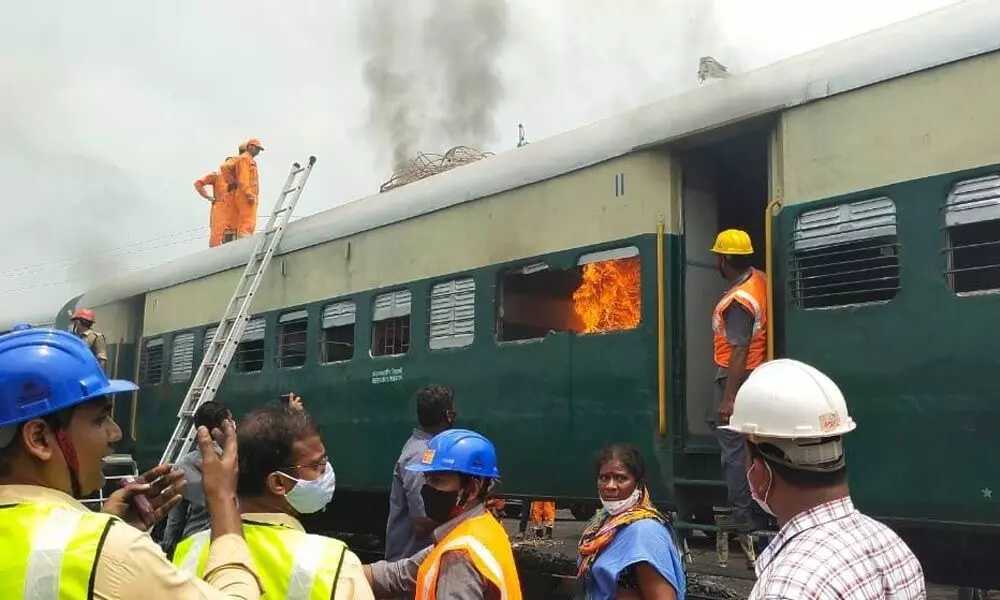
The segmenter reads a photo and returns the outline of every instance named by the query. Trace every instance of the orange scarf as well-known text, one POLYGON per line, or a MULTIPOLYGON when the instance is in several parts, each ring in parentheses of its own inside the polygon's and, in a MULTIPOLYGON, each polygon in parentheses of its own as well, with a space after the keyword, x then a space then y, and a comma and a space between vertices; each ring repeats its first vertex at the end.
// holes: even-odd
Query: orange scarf
POLYGON ((587 572, 601 551, 610 544, 619 529, 642 519, 654 519, 663 524, 668 524, 668 519, 651 503, 647 488, 643 487, 640 494, 640 500, 636 505, 615 516, 610 515, 607 511, 602 508, 585 528, 578 546, 578 550, 581 560, 577 575, 578 579, 587 572))

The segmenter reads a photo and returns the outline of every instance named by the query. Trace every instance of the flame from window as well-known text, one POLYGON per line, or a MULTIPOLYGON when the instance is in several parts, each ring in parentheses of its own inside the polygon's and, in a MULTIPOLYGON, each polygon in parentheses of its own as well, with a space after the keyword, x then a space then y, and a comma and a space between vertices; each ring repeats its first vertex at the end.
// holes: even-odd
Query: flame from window
POLYGON ((582 282, 573 295, 574 310, 580 317, 583 323, 582 333, 591 333, 635 328, 640 321, 641 307, 640 264, 638 256, 587 264, 583 266, 582 282))

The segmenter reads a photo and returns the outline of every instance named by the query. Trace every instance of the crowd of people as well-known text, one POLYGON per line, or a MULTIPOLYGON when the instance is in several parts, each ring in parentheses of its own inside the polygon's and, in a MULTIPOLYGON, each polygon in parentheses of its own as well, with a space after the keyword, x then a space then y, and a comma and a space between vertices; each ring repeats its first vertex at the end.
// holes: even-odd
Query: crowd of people
MULTIPOLYGON (((77 501, 103 486, 102 460, 122 435, 111 415, 110 395, 136 390, 131 381, 109 380, 93 352, 75 334, 47 329, 27 329, 0 336, 0 531, 5 542, 0 593, 2 598, 213 599, 220 598, 347 599, 391 598, 520 600, 522 591, 509 536, 485 505, 502 473, 495 445, 479 432, 458 428, 454 392, 446 386, 430 385, 416 393, 417 425, 393 468, 384 560, 366 565, 338 539, 306 532, 298 518, 325 508, 335 494, 336 476, 319 427, 295 393, 253 410, 236 423, 232 412, 220 402, 204 402, 196 413, 198 449, 174 464, 158 466, 112 494, 100 512, 89 511, 77 501), (169 521, 160 546, 146 532, 165 517, 169 521)), ((890 529, 856 511, 847 489, 842 437, 855 428, 840 390, 828 377, 804 363, 782 358, 759 365, 741 384, 725 430, 744 437, 745 475, 752 498, 782 526, 777 536, 759 557, 753 598, 923 599, 925 582, 917 559, 890 529)), ((683 599, 687 593, 684 569, 668 518, 656 508, 648 490, 646 461, 634 447, 618 443, 599 450, 594 465, 595 490, 602 504, 579 539, 575 599, 683 599)))

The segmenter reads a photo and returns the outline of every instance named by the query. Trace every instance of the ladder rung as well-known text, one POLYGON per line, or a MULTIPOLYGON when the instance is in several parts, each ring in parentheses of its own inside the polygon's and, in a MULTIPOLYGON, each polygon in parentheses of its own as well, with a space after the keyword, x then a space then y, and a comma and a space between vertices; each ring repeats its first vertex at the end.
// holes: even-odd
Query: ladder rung
POLYGON ((282 227, 283 226, 279 226, 274 228, 273 228, 266 231, 266 234, 270 234, 275 232, 281 229, 282 227))
POLYGON ((283 191, 282 193, 283 195, 287 195, 301 188, 298 187, 300 186, 294 186, 283 191))
POLYGON ((294 175, 305 171, 306 169, 306 167, 300 167, 298 168, 293 170, 292 173, 294 175))

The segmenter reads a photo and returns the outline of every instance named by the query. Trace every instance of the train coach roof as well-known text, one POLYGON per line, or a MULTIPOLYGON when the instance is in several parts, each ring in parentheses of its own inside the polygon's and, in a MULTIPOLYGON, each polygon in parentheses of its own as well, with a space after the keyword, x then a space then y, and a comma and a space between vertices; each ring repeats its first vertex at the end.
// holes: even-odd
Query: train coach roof
MULTIPOLYGON (((995 0, 967 0, 959 3, 742 74, 706 85, 649 105, 392 190, 355 200, 289 224, 277 252, 287 253, 551 178, 627 154, 639 148, 665 143, 704 130, 816 100, 922 70, 1000 49, 1000 3, 995 0)), ((225 245, 188 255, 161 266, 140 271, 102 283, 86 293, 77 305, 94 306, 163 288, 244 265, 251 250, 254 238, 245 238, 225 245)), ((692 64, 692 78, 697 65, 692 64)))

